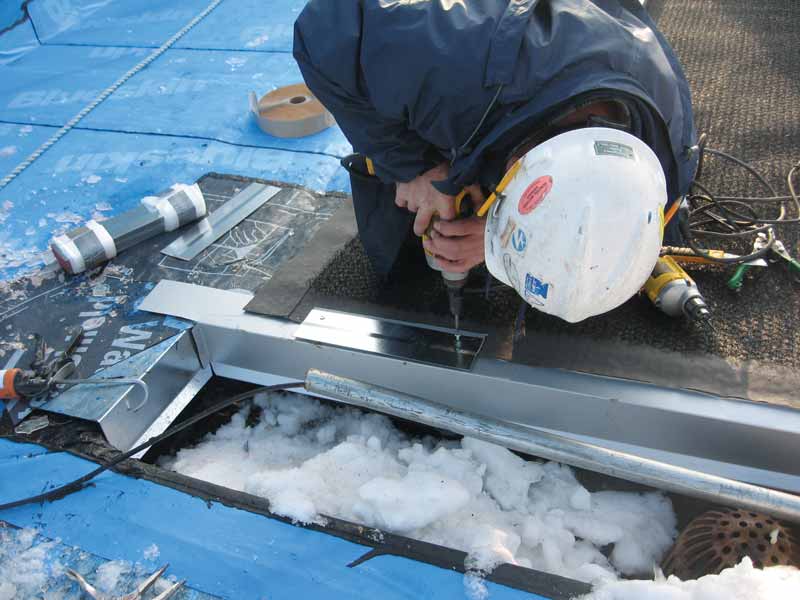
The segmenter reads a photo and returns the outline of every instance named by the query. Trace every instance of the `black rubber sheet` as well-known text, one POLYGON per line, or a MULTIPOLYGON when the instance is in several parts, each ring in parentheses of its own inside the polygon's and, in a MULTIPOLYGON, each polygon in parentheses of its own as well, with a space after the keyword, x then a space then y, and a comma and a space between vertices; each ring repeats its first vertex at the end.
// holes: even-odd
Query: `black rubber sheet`
MULTIPOLYGON (((160 250, 180 234, 180 230, 155 237, 125 252, 102 267, 71 278, 62 272, 36 275, 5 284, 0 295, 0 368, 27 367, 34 356, 34 334, 40 334, 54 353, 63 350, 67 329, 81 325, 86 333, 75 355, 80 375, 88 376, 168 338, 187 326, 185 322, 137 310, 137 305, 162 278, 225 289, 238 289, 253 292, 280 270, 281 265, 294 257, 338 209, 349 204, 341 195, 317 194, 295 186, 264 182, 281 187, 281 191, 193 260, 185 262, 161 254, 160 250)), ((251 181, 220 175, 209 175, 198 180, 210 211, 225 202, 251 181)))

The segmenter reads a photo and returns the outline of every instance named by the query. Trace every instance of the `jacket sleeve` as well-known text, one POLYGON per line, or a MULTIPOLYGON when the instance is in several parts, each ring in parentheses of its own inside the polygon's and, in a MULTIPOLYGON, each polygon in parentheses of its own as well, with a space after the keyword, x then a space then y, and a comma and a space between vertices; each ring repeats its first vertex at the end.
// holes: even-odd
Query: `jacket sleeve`
MULTIPOLYGON (((356 152, 370 156, 375 166, 376 174, 386 182, 407 182, 434 165, 430 159, 430 146, 408 127, 406 120, 381 115, 372 104, 362 76, 361 63, 363 14, 361 0, 310 0, 295 23, 293 53, 307 85, 313 93, 333 115, 356 152)), ((386 77, 398 76, 387 72, 386 77)))

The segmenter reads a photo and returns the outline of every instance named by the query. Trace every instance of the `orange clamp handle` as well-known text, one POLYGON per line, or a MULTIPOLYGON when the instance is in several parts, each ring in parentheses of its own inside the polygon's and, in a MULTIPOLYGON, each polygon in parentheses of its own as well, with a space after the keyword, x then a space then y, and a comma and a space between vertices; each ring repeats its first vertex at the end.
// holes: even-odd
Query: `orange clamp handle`
POLYGON ((14 399, 18 397, 14 384, 17 375, 20 371, 20 369, 14 368, 15 369, 0 370, 0 380, 2 387, 0 387, 0 399, 14 399))

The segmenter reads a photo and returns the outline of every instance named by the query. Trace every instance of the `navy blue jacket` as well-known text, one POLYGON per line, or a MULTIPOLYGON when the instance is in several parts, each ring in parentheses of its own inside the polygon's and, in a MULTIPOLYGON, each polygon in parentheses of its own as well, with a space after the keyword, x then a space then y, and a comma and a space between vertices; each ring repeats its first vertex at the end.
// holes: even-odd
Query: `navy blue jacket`
POLYGON ((638 0, 310 0, 295 24, 294 54, 308 86, 332 113, 356 151, 372 158, 377 175, 385 182, 407 182, 443 158, 451 161, 450 178, 439 189, 455 194, 465 185, 480 181, 489 187, 500 179, 507 151, 565 107, 589 98, 622 98, 634 109, 634 133, 654 149, 665 171, 671 201, 688 191, 698 158, 687 150, 696 144, 689 88, 676 56, 638 0), (491 107, 483 124, 470 141, 487 108, 491 107))

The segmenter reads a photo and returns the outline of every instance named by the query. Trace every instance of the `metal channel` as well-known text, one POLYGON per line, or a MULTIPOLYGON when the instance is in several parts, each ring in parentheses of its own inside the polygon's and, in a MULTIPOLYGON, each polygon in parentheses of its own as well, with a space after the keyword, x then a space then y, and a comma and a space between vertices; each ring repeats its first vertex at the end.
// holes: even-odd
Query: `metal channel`
POLYGON ((211 368, 201 366, 190 330, 185 330, 166 340, 96 374, 97 378, 112 378, 116 377, 137 378, 145 382, 149 390, 148 400, 139 408, 142 391, 139 387, 131 385, 102 386, 79 384, 66 390, 42 406, 42 410, 98 422, 109 443, 124 452, 135 446, 138 442, 163 432, 212 375, 211 368))
POLYGON ((195 320, 195 335, 202 338, 215 374, 261 384, 303 379, 308 368, 316 368, 435 401, 454 408, 524 426, 535 427, 610 448, 618 448, 637 455, 746 482, 800 493, 800 462, 796 458, 800 442, 800 411, 782 406, 721 397, 688 390, 668 388, 640 382, 553 369, 533 367, 479 356, 469 372, 295 339, 299 325, 287 321, 244 313, 243 309, 249 300, 248 295, 162 280, 140 306, 143 310, 195 320))
POLYGON ((381 319, 329 310, 313 309, 295 333, 296 339, 353 349, 384 356, 466 370, 470 369, 483 344, 485 336, 476 333, 402 322, 388 319, 381 319))
POLYGON ((306 390, 347 404, 440 428, 536 456, 673 492, 746 509, 762 511, 775 517, 800 523, 800 497, 692 470, 583 442, 530 427, 524 427, 485 416, 478 416, 434 402, 378 386, 326 373, 317 369, 310 369, 306 375, 306 390))
POLYGON ((252 183, 245 188, 197 223, 193 225, 183 234, 163 249, 162 253, 175 258, 187 261, 192 260, 201 252, 272 198, 280 189, 276 187, 256 183, 252 183))
POLYGON ((656 461, 590 444, 540 430, 500 421, 489 416, 479 416, 434 402, 385 388, 311 369, 306 375, 305 388, 310 392, 354 406, 417 422, 500 445, 509 449, 689 496, 751 510, 763 511, 773 516, 800 523, 800 496, 780 492, 656 461))

